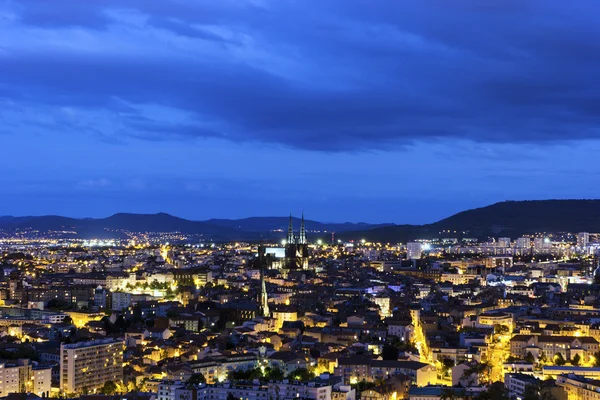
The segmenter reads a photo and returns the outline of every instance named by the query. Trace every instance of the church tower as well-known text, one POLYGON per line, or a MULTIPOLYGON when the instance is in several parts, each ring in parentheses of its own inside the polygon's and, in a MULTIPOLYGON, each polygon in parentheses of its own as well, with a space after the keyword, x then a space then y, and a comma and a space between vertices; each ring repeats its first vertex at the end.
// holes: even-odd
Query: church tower
POLYGON ((285 245, 285 254, 284 269, 291 270, 308 269, 308 262, 309 256, 308 243, 306 235, 306 231, 304 213, 302 213, 302 216, 300 232, 298 238, 294 235, 292 222, 292 217, 290 214, 290 219, 287 238, 285 245))
POLYGON ((304 213, 302 213, 301 229, 300 231, 299 242, 297 242, 301 245, 305 245, 307 244, 306 237, 305 224, 304 217, 304 213))
POLYGON ((287 236, 286 245, 291 245, 295 243, 295 241, 293 229, 292 214, 290 213, 289 223, 288 232, 287 236))

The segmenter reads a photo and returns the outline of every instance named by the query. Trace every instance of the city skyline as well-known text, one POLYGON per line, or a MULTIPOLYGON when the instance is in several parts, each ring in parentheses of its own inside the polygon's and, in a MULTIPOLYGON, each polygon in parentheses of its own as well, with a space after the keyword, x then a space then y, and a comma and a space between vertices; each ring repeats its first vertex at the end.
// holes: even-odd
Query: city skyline
POLYGON ((593 183, 600 172, 595 156, 600 149, 597 100, 598 43, 597 4, 588 0, 569 5, 561 1, 415 2, 365 4, 358 1, 301 2, 260 0, 178 3, 131 0, 96 3, 62 0, 51 3, 34 1, 4 2, 0 7, 0 135, 4 151, 0 160, 0 215, 64 215, 74 217, 103 217, 119 212, 151 213, 164 212, 194 220, 282 215, 301 209, 317 221, 427 224, 461 211, 506 200, 599 197, 593 183))

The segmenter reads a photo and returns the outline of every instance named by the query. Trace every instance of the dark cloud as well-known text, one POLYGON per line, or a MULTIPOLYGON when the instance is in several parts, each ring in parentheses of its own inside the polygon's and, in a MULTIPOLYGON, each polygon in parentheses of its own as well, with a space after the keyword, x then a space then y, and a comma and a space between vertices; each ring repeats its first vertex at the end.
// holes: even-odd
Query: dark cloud
POLYGON ((109 111, 120 127, 115 132, 149 140, 194 137, 217 137, 240 141, 257 141, 313 150, 348 151, 359 149, 383 149, 431 139, 462 138, 480 142, 519 143, 546 143, 599 137, 600 120, 600 84, 596 75, 600 66, 599 7, 594 1, 581 1, 576 8, 559 0, 529 1, 495 0, 368 2, 355 0, 312 2, 286 1, 206 1, 188 2, 158 1, 80 2, 61 0, 59 5, 29 0, 12 9, 21 19, 12 26, 12 44, 0 57, 0 95, 17 91, 22 101, 55 106, 76 106, 109 111), (123 116, 123 103, 163 105, 191 115, 184 121, 143 116, 135 106, 123 116), (18 35, 48 34, 48 46, 40 49, 40 41, 18 35), (76 49, 55 39, 73 37, 76 49), (124 10, 140 20, 114 17, 124 10), (42 32, 31 32, 32 27, 42 27, 42 32))

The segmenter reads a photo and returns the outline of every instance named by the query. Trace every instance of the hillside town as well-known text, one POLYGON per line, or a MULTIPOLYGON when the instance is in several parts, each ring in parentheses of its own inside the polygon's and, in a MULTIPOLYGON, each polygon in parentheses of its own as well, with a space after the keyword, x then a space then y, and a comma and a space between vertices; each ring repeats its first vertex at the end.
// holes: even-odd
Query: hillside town
POLYGON ((130 398, 156 400, 271 399, 366 400, 505 399, 593 399, 600 395, 600 285, 597 281, 598 249, 595 236, 587 233, 511 238, 422 240, 403 244, 384 244, 361 241, 310 242, 303 224, 297 235, 291 223, 282 243, 149 244, 86 242, 44 244, 6 239, 0 242, 0 375, 0 396, 15 399, 46 397, 94 399, 130 398))

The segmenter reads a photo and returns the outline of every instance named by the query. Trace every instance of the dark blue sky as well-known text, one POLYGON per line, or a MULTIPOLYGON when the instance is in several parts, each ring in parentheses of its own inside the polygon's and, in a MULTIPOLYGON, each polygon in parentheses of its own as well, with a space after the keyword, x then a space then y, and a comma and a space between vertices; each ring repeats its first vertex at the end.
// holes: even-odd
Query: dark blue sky
POLYGON ((193 219, 287 214, 290 210, 318 220, 414 223, 431 222, 461 210, 508 199, 597 198, 600 169, 600 6, 597 0, 382 0, 105 0, 9 0, 0 4, 0 215, 60 214, 72 216, 105 216, 115 212, 168 212, 193 219))

